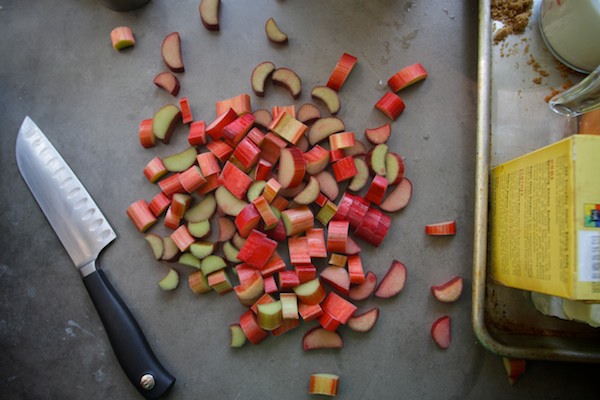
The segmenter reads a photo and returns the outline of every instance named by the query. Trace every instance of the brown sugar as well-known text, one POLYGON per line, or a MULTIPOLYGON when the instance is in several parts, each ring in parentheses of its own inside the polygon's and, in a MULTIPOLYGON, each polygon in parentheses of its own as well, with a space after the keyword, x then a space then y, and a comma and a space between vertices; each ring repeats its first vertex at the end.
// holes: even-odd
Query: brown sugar
POLYGON ((496 44, 502 41, 511 34, 518 34, 523 33, 527 26, 532 13, 533 0, 492 0, 491 5, 491 16, 493 20, 502 22, 504 26, 496 31, 493 38, 494 43, 496 44))

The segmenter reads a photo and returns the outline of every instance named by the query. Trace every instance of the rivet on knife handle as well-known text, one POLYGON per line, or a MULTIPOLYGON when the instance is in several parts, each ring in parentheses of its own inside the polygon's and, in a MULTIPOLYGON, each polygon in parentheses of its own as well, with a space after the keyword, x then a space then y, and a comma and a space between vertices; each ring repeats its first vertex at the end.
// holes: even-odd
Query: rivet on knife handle
POLYGON ((165 394, 174 383, 175 379, 160 363, 151 349, 140 327, 129 310, 113 288, 103 271, 98 270, 82 278, 102 321, 116 356, 124 371, 132 383, 146 399, 156 399, 165 394))

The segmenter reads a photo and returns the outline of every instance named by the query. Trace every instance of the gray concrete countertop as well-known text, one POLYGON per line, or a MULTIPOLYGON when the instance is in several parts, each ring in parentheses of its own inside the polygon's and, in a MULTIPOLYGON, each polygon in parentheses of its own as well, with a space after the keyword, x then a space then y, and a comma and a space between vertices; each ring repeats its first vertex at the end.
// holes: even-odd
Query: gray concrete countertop
POLYGON ((41 128, 80 178, 117 232, 119 238, 101 254, 100 265, 137 318, 157 356, 177 380, 167 399, 306 399, 309 374, 327 371, 341 375, 340 399, 517 399, 597 398, 598 365, 529 361, 526 374, 510 387, 500 359, 478 344, 471 326, 470 288, 472 259, 478 10, 475 1, 341 1, 223 0, 220 32, 208 32, 200 23, 197 0, 154 0, 139 10, 123 13, 108 10, 95 0, 0 0, 0 140, 1 186, 0 201, 0 399, 141 399, 125 377, 114 355, 97 314, 69 258, 18 173, 14 154, 15 136, 24 117, 28 114, 41 128), (409 270, 406 288, 398 297, 389 300, 373 299, 360 303, 359 308, 380 307, 380 318, 372 332, 360 334, 343 329, 344 349, 304 352, 300 343, 309 323, 278 337, 270 337, 259 345, 230 349, 228 328, 244 310, 233 294, 195 296, 187 286, 188 268, 154 261, 144 240, 124 214, 127 205, 140 198, 150 199, 158 190, 144 179, 142 168, 153 156, 172 154, 186 147, 186 128, 180 126, 171 144, 145 150, 138 144, 137 131, 140 121, 175 99, 152 84, 153 76, 165 69, 160 56, 161 40, 172 31, 180 32, 186 71, 178 75, 196 119, 214 119, 214 101, 249 92, 254 109, 309 102, 311 87, 325 83, 343 51, 357 56, 359 62, 341 91, 342 108, 339 115, 360 138, 365 128, 382 125, 387 119, 372 107, 386 89, 380 84, 404 65, 420 62, 428 69, 429 78, 401 93, 407 109, 392 125, 390 147, 405 157, 406 173, 416 188, 410 205, 394 216, 390 233, 378 250, 360 241, 364 266, 381 277, 393 259, 403 260, 409 270), (264 59, 295 70, 304 82, 301 98, 295 101, 283 89, 268 84, 265 98, 252 95, 249 78, 253 67, 264 59), (446 306, 433 300, 429 288, 458 275, 465 277, 466 289, 458 303, 446 306), (441 315, 452 316, 452 347, 439 350, 429 336, 430 324, 441 315), (136 46, 118 53, 110 45, 109 32, 120 24, 132 27, 137 40, 136 46), (456 218, 459 234, 449 238, 425 237, 424 224, 456 218), (263 24, 272 16, 291 39, 284 47, 267 42, 263 24), (172 265, 181 271, 182 283, 174 292, 162 292, 157 283, 172 265))

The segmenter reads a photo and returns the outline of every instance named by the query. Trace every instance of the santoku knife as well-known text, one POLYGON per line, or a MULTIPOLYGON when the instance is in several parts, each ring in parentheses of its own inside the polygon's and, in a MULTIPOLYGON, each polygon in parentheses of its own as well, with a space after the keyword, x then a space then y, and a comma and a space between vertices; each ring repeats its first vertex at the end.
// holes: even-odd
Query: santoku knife
POLYGON ((96 260, 103 249, 116 238, 116 234, 92 198, 68 165, 42 132, 30 118, 26 117, 21 125, 16 142, 16 161, 21 174, 78 270, 102 321, 116 356, 127 377, 143 396, 148 399, 157 399, 167 392, 175 382, 175 378, 166 370, 156 358, 135 318, 112 286, 103 272, 96 268, 96 260))

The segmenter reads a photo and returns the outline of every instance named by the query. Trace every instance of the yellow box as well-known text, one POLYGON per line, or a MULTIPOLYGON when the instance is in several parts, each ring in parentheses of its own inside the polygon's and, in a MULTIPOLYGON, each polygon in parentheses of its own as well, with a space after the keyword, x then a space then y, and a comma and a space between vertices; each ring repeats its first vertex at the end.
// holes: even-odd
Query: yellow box
POLYGON ((549 294, 575 300, 600 300, 600 136, 588 135, 575 135, 493 168, 490 179, 490 220, 489 253, 492 278, 506 286, 549 294))

